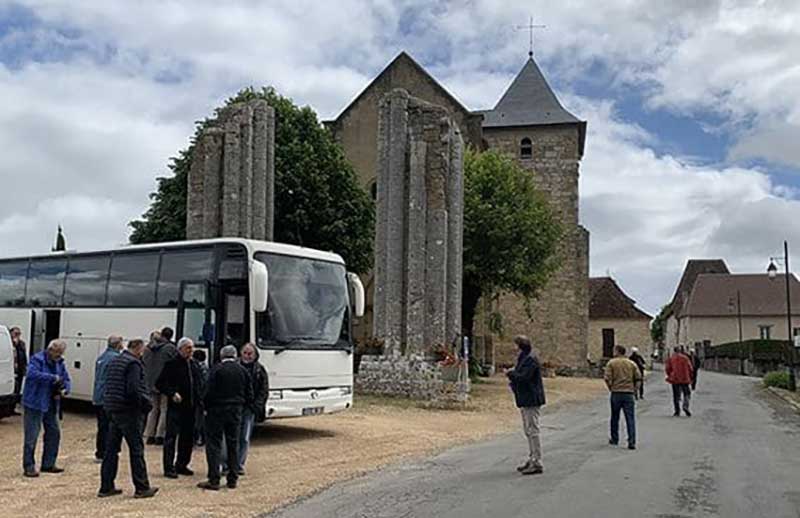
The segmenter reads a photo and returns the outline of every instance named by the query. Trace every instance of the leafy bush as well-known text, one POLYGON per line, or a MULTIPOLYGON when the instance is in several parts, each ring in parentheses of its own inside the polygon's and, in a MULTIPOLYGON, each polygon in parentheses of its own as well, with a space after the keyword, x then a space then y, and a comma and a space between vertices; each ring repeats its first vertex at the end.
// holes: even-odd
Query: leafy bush
POLYGON ((764 377, 763 380, 764 385, 768 387, 776 387, 778 388, 789 389, 789 373, 784 371, 775 371, 767 373, 764 377))

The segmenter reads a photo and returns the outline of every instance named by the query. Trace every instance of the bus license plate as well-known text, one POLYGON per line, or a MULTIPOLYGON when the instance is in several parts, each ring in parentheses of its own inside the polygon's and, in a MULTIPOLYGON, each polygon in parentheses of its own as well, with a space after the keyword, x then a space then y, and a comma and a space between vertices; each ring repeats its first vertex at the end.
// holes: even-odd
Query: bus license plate
POLYGON ((303 416, 307 416, 323 414, 324 410, 324 407, 308 407, 302 409, 302 414, 303 416))

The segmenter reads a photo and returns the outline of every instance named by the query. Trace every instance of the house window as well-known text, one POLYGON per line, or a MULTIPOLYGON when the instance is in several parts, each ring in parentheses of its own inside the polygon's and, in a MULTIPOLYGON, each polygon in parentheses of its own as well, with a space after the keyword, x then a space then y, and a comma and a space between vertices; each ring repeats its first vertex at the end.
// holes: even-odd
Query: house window
POLYGON ((760 339, 764 340, 768 340, 771 339, 771 325, 760 325, 759 327, 759 331, 760 339))
POLYGON ((793 337, 796 337, 800 335, 800 328, 796 327, 794 328, 793 329, 793 337))
POLYGON ((532 142, 530 138, 526 137, 521 140, 520 145, 520 159, 528 159, 532 158, 532 142))

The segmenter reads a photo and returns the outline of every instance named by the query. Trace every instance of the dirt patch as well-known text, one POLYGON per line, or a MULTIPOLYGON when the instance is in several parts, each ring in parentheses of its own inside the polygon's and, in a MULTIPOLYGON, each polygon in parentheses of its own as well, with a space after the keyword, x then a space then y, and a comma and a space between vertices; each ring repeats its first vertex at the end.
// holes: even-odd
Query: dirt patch
MULTIPOLYGON (((43 474, 37 479, 24 479, 21 474, 21 417, 0 420, 0 476, 5 482, 0 497, 0 507, 6 516, 64 517, 68 516, 161 517, 250 516, 267 511, 330 485, 338 480, 347 479, 388 464, 433 453, 449 447, 481 439, 518 428, 519 417, 505 380, 499 376, 474 385, 472 401, 462 408, 430 410, 405 400, 357 396, 353 410, 336 415, 280 421, 259 428, 255 431, 244 476, 238 489, 205 492, 194 487, 206 474, 204 450, 195 448, 192 464, 196 476, 172 480, 162 477, 161 448, 147 446, 147 463, 152 485, 160 487, 160 493, 151 500, 133 500, 127 452, 123 446, 117 483, 126 493, 119 497, 97 499, 95 495, 99 486, 99 466, 93 462, 95 419, 89 412, 66 411, 62 425, 62 444, 58 463, 68 471, 60 475, 43 474)), ((605 392, 602 381, 573 378, 545 379, 549 413, 562 403, 591 399, 605 392)), ((41 441, 37 448, 37 460, 41 453, 41 441)))

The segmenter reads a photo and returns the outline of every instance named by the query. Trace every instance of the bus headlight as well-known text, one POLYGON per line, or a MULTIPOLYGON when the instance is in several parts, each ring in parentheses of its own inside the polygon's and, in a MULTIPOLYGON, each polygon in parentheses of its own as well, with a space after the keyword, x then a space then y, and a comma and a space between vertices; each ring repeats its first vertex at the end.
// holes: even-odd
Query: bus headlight
POLYGON ((348 395, 352 394, 352 387, 348 386, 346 387, 340 387, 341 396, 342 395, 348 395))
POLYGON ((283 398, 282 390, 270 390, 269 393, 269 399, 272 400, 282 400, 283 398))

